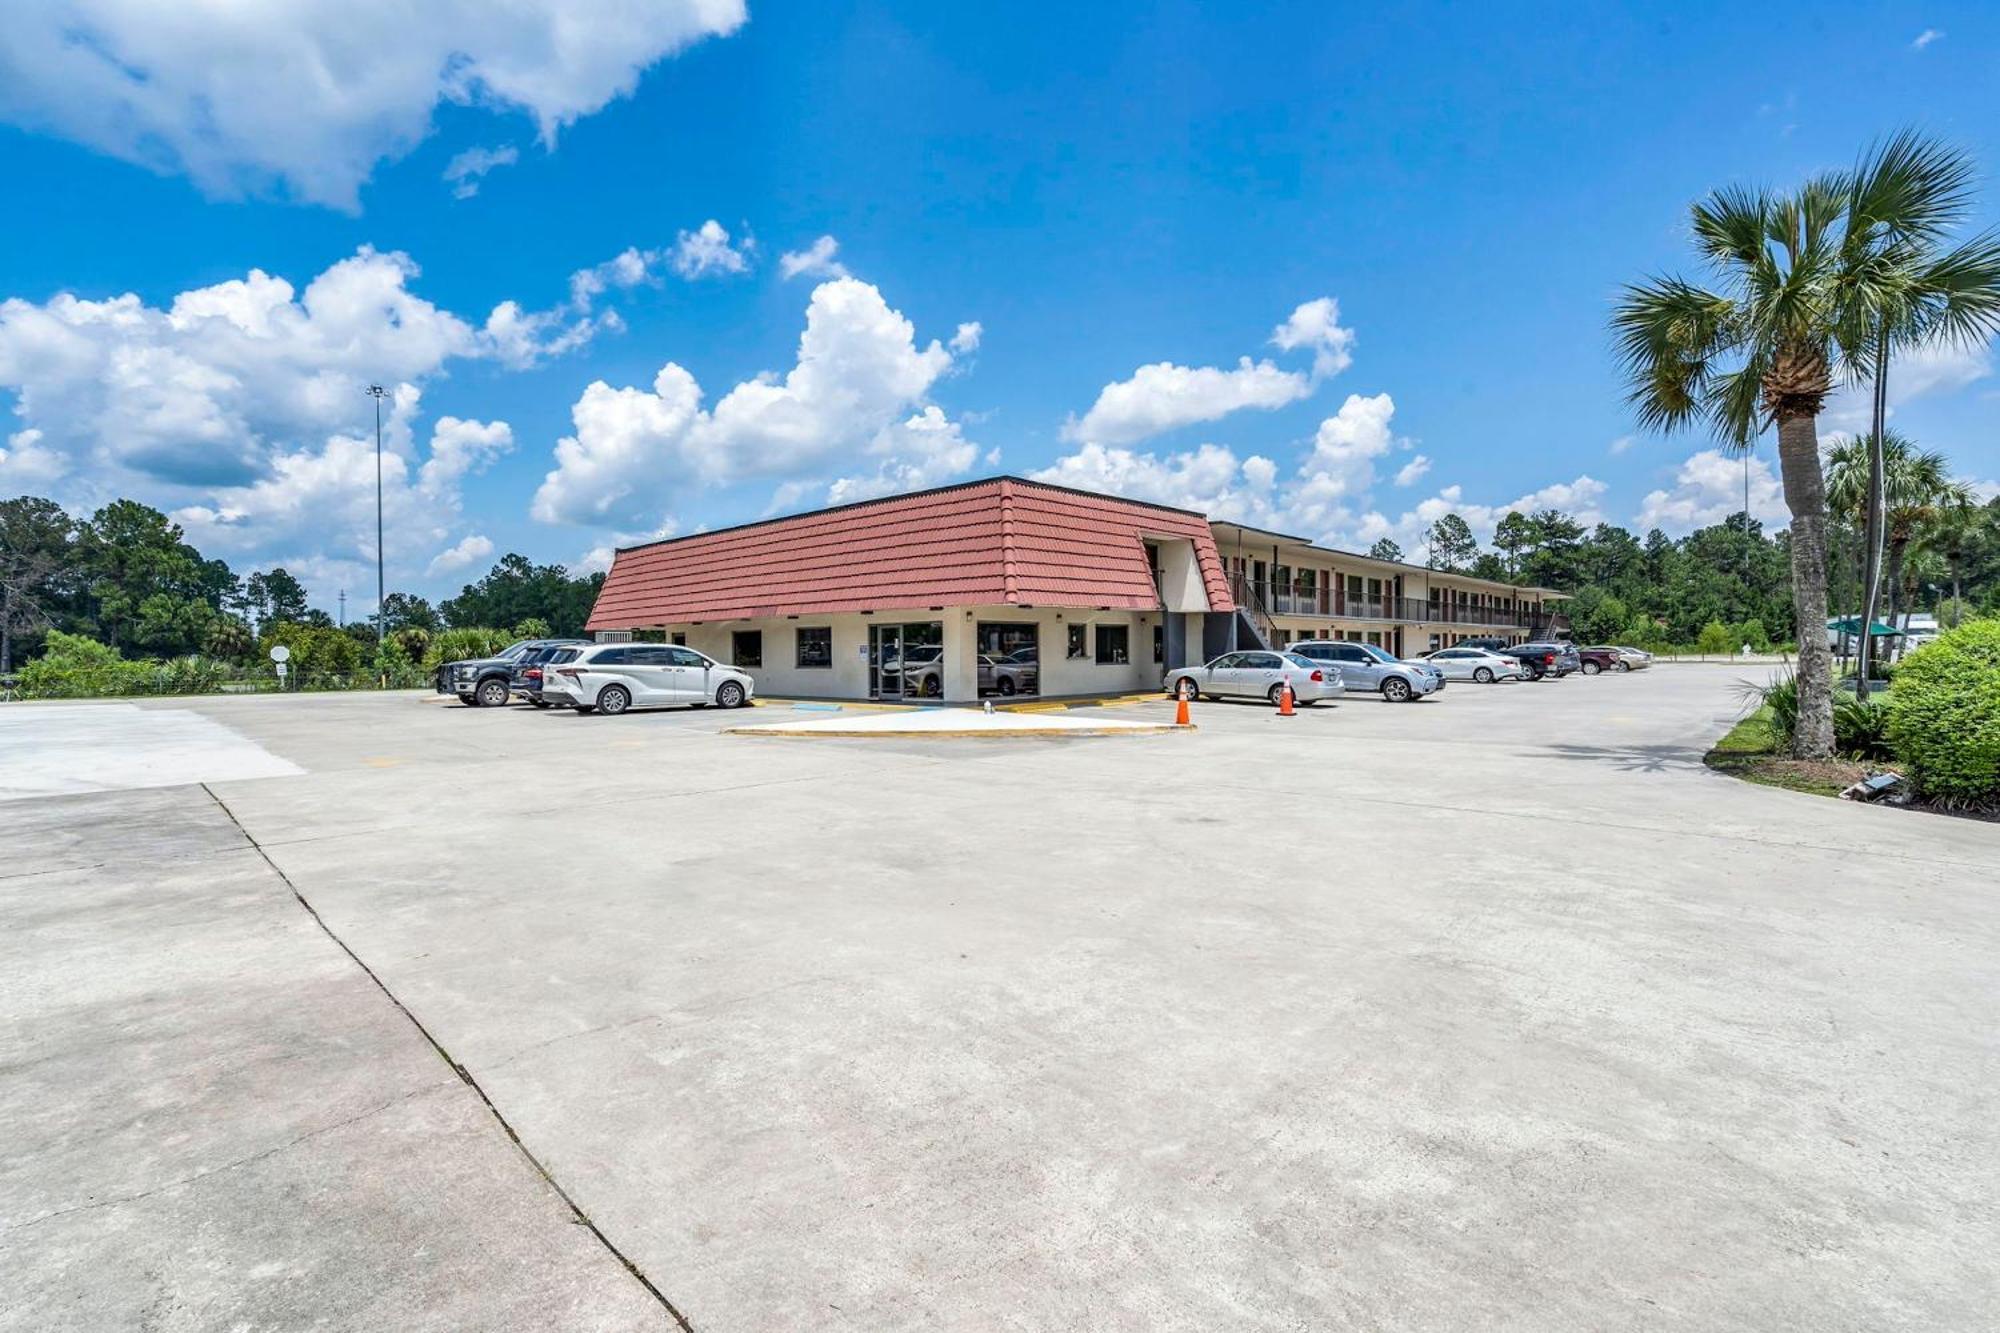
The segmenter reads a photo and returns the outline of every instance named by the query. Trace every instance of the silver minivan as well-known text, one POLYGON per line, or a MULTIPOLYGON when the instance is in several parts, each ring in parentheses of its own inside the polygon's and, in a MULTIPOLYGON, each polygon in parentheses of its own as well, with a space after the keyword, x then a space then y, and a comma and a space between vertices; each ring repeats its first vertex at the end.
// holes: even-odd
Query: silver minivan
POLYGON ((736 707, 749 704, 755 685, 748 673, 722 664, 686 646, 637 643, 591 644, 577 650, 574 658, 544 667, 543 695, 552 705, 573 707, 580 713, 620 714, 634 708, 674 705, 736 707))

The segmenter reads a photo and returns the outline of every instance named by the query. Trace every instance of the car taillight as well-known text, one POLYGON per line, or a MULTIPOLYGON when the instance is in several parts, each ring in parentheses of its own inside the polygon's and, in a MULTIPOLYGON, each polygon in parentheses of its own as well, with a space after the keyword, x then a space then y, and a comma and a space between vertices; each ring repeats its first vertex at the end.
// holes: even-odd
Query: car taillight
POLYGON ((1315 670, 1310 673, 1309 679, 1313 682, 1321 684, 1324 680, 1324 673, 1320 670, 1315 670))
POLYGON ((525 678, 532 679, 541 679, 543 675, 541 668, 530 668, 524 672, 525 678))
POLYGON ((1555 654, 1546 654, 1543 658, 1545 665, 1554 665, 1557 661, 1555 654))
POLYGON ((558 668, 557 674, 573 680, 580 678, 580 669, 572 668, 558 668))

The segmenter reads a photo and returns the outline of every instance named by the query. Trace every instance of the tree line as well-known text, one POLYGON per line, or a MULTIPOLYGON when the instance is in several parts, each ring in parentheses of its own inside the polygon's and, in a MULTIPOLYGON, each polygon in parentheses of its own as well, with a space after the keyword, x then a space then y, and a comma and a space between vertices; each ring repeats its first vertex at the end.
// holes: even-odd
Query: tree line
MULTIPOLYGON (((200 658, 254 665, 275 641, 348 671, 377 664, 377 633, 373 615, 342 624, 309 603, 307 587, 281 566, 240 576, 225 561, 204 556, 167 515, 139 502, 120 498, 79 520, 47 497, 22 496, 0 502, 0 673, 43 654, 54 635, 69 643, 85 639, 124 659, 200 658)), ((387 650, 399 665, 424 661, 451 631, 528 628, 541 634, 580 636, 604 575, 572 575, 560 564, 536 564, 520 554, 508 553, 482 577, 436 605, 415 593, 390 593, 381 610, 387 650)))

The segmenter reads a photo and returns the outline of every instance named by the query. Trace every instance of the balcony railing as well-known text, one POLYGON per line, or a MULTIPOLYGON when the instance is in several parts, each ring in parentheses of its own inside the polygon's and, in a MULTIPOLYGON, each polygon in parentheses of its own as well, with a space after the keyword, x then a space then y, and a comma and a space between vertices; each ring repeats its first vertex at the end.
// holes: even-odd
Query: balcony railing
POLYGON ((1348 596, 1338 588, 1250 580, 1242 575, 1231 575, 1231 585, 1238 601, 1251 604, 1260 612, 1271 615, 1401 623, 1436 623, 1502 629, 1524 630, 1547 621, 1548 616, 1529 606, 1504 607, 1458 603, 1450 599, 1431 600, 1388 596, 1361 598, 1348 596))

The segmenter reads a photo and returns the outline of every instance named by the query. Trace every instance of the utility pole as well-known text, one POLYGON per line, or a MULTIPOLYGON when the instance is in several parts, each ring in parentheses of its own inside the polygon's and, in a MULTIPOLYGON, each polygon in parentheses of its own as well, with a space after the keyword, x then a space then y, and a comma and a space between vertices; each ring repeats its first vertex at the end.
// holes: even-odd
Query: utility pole
POLYGON ((384 637, 384 604, 386 599, 385 586, 383 536, 382 434, 381 411, 382 400, 388 396, 388 390, 378 384, 371 383, 364 391, 375 400, 377 519, 378 599, 375 619, 379 650, 384 637))
POLYGON ((345 590, 341 589, 338 594, 338 622, 339 627, 344 628, 345 590))

